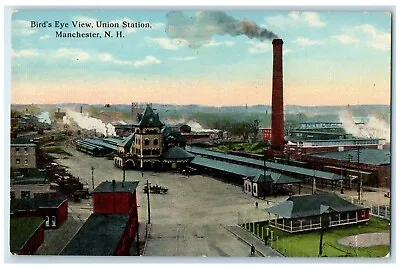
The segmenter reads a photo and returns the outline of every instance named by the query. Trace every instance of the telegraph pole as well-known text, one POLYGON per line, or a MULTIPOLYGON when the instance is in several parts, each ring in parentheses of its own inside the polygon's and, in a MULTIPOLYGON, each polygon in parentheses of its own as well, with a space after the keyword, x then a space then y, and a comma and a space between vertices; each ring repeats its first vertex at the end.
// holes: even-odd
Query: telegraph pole
POLYGON ((152 223, 150 221, 150 194, 149 196, 150 192, 150 189, 148 179, 147 181, 147 192, 148 208, 148 224, 152 223))
POLYGON ((359 182, 358 199, 359 203, 361 203, 362 184, 362 179, 360 171, 360 147, 358 147, 357 150, 357 161, 358 173, 358 177, 360 182, 359 182))
POLYGON ((93 191, 95 187, 94 186, 94 168, 92 165, 91 170, 92 181, 92 185, 93 191))

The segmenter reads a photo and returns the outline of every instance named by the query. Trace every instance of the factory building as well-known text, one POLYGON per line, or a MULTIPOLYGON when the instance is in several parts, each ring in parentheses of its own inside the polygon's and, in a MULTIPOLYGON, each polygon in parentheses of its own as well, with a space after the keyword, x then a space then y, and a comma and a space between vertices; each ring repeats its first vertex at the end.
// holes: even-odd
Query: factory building
POLYGON ((314 164, 320 169, 348 176, 358 177, 359 171, 362 178, 364 186, 369 186, 390 188, 391 182, 391 154, 390 150, 382 149, 384 150, 374 149, 359 149, 354 150, 349 150, 338 152, 332 152, 318 153, 304 156, 303 159, 314 164))

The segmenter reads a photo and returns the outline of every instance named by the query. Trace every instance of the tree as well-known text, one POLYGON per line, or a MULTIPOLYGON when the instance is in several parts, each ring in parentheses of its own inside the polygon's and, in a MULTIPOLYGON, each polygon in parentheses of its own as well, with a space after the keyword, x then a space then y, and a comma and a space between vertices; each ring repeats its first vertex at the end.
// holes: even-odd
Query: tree
POLYGON ((255 120, 249 123, 249 131, 252 136, 253 143, 255 141, 257 141, 259 132, 260 125, 260 121, 257 119, 255 119, 255 120))

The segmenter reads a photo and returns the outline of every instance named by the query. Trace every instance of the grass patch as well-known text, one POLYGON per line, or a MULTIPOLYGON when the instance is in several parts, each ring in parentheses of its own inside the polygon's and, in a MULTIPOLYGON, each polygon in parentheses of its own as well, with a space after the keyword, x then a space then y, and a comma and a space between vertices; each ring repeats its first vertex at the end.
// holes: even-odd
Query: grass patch
POLYGON ((217 146, 216 149, 222 151, 244 151, 248 153, 255 154, 263 154, 265 148, 270 145, 269 141, 265 141, 261 142, 243 143, 228 143, 221 145, 217 146))
MULTIPOLYGON (((363 248, 355 248, 343 246, 337 243, 338 240, 344 237, 365 233, 384 232, 390 231, 390 223, 385 220, 373 217, 372 216, 369 222, 355 225, 349 225, 340 227, 330 228, 324 232, 323 241, 323 256, 332 257, 385 257, 390 251, 390 246, 385 245, 381 246, 375 246, 363 248)), ((285 255, 289 257, 318 257, 319 252, 320 230, 307 232, 299 234, 291 234, 272 227, 268 227, 269 231, 273 231, 274 240, 270 243, 272 247, 285 255)), ((266 229, 265 221, 263 224, 259 223, 266 229)), ((264 234, 266 234, 266 230, 264 230, 264 234)))
POLYGON ((10 218, 10 252, 14 254, 18 254, 19 252, 37 229, 38 229, 44 220, 38 217, 29 217, 25 218, 10 218))
POLYGON ((44 147, 44 151, 47 153, 53 153, 62 155, 73 156, 72 154, 64 150, 62 147, 58 146, 46 146, 48 147, 44 147))

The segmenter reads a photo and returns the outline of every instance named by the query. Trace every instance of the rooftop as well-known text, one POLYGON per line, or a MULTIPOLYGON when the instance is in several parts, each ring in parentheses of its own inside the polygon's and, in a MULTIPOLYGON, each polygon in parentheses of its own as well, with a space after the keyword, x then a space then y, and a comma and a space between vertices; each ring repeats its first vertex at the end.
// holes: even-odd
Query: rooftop
POLYGON ((19 218, 10 218, 10 252, 14 254, 18 254, 19 252, 36 231, 45 221, 43 218, 35 217, 23 217, 19 218))
MULTIPOLYGON (((340 180, 341 176, 333 173, 322 171, 304 168, 283 164, 266 161, 265 166, 266 170, 284 171, 289 172, 294 174, 298 174, 311 177, 312 176, 319 178, 331 180, 340 180)), ((221 152, 218 152, 196 147, 186 147, 188 152, 196 154, 205 156, 209 156, 223 159, 229 161, 233 162, 237 162, 245 164, 255 165, 263 170, 264 166, 264 161, 256 159, 238 156, 221 152)), ((270 173, 270 171, 267 172, 270 173)))
POLYGON ((92 214, 59 255, 74 255, 97 256, 109 256, 114 255, 116 249, 121 239, 129 219, 128 215, 98 214, 92 214))
POLYGON ((12 142, 11 147, 36 147, 36 144, 30 143, 22 144, 24 143, 13 143, 12 142))
POLYGON ((166 152, 163 153, 163 158, 166 159, 170 160, 183 159, 191 159, 195 158, 195 155, 192 154, 179 147, 175 146, 168 148, 166 152))
POLYGON ((57 208, 63 203, 68 200, 67 199, 57 198, 52 199, 38 198, 32 198, 28 199, 15 199, 11 201, 10 206, 10 210, 11 212, 16 211, 35 210, 41 208, 57 208))
MULTIPOLYGON (((386 149, 360 149, 360 155, 359 157, 360 163, 367 164, 378 165, 391 164, 391 154, 390 150, 386 149)), ((358 155, 357 150, 346 150, 348 151, 336 152, 330 152, 314 154, 312 156, 316 157, 332 159, 358 163, 358 155)))
POLYGON ((132 193, 136 192, 136 189, 139 183, 139 181, 135 181, 131 182, 126 181, 124 182, 124 186, 122 186, 122 181, 115 181, 115 185, 113 190, 113 186, 112 181, 104 181, 106 182, 102 182, 98 187, 97 185, 96 189, 92 192, 97 193, 120 192, 122 193, 127 192, 132 193))
POLYGON ((147 105, 143 113, 142 112, 142 117, 138 124, 135 126, 142 127, 161 127, 165 125, 159 120, 159 118, 158 114, 155 114, 153 110, 150 106, 151 105, 147 105))
POLYGON ((285 201, 281 203, 266 209, 267 212, 278 215, 285 218, 297 218, 322 215, 320 214, 331 212, 345 212, 354 211, 359 209, 363 209, 364 207, 357 205, 351 203, 334 194, 320 194, 316 195, 312 195, 294 196, 290 197, 285 201))
POLYGON ((192 162, 194 164, 195 164, 220 171, 225 172, 236 175, 250 178, 256 182, 261 182, 270 178, 274 183, 279 184, 298 183, 302 182, 301 180, 288 176, 268 171, 265 171, 266 178, 264 178, 264 170, 259 169, 237 164, 230 163, 225 161, 215 160, 199 156, 196 156, 192 162))

